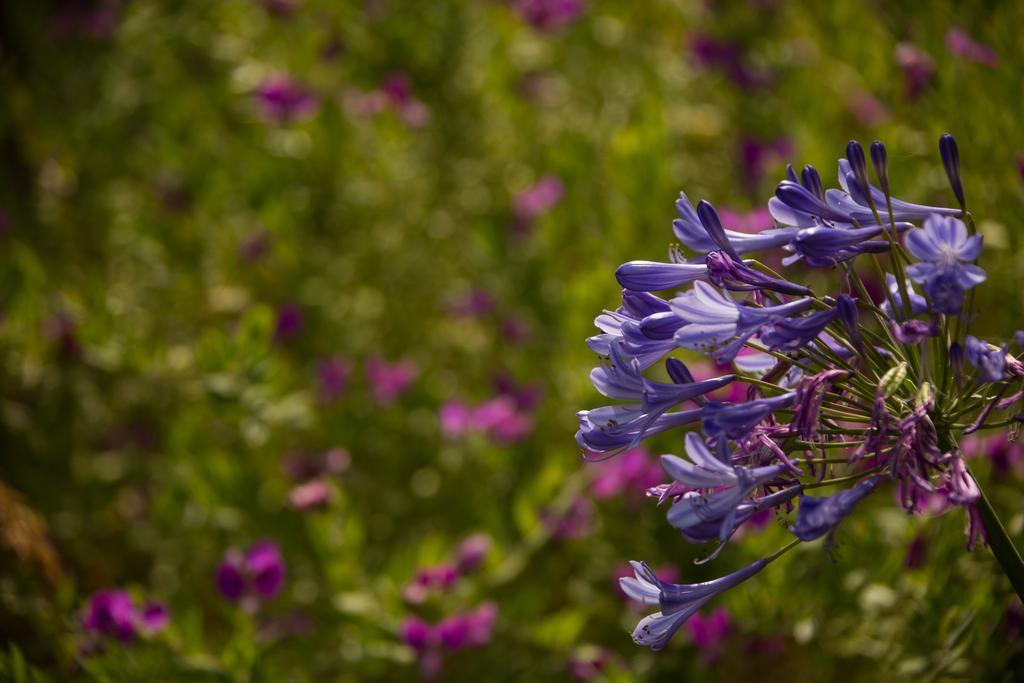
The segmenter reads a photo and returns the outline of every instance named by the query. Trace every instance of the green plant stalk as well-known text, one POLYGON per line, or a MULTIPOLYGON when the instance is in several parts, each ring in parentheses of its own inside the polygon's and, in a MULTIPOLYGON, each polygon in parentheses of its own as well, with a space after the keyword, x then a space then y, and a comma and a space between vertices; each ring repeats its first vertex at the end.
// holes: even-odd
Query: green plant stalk
POLYGON ((1010 538, 984 491, 979 485, 980 497, 976 505, 985 528, 989 547, 1020 599, 1024 602, 1024 560, 1010 538))

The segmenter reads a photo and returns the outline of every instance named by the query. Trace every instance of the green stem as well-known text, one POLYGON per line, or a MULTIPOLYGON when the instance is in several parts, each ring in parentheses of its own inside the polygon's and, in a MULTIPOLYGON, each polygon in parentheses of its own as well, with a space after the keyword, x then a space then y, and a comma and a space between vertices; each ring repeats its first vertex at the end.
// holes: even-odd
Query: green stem
POLYGON ((986 531, 989 546, 1020 599, 1024 602, 1024 560, 1013 543, 986 495, 979 485, 980 498, 976 504, 986 531))

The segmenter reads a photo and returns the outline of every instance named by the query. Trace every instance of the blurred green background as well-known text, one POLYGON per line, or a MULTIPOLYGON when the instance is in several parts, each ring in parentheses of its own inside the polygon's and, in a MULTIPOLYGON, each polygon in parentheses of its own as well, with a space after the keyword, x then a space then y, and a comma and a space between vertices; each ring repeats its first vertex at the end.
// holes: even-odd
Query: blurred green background
MULTIPOLYGON (((1024 668, 1021 607, 986 548, 965 552, 962 516, 908 517, 884 494, 849 518, 832 546, 806 546, 709 607, 727 609, 728 627, 710 646, 685 631, 661 654, 633 646, 628 634, 639 616, 614 585, 626 559, 643 559, 687 581, 710 579, 765 555, 783 542, 786 519, 750 531, 711 567, 691 564, 701 551, 682 542, 632 478, 579 460, 573 412, 602 404, 587 378, 595 359, 584 344, 599 311, 616 306, 615 266, 629 259, 664 259, 679 190, 754 223, 787 164, 813 163, 834 187, 835 162, 849 138, 887 142, 894 193, 916 203, 951 204, 935 141, 946 130, 959 139, 968 202, 985 234, 988 281, 978 292, 980 332, 998 336, 1021 325, 1024 183, 1022 2, 482 0, 197 0, 4 3, 0 11, 0 676, 3 680, 199 681, 452 681, 1016 680, 1024 668), (113 586, 168 605, 168 628, 127 643, 98 643, 82 624, 90 594, 113 586), (213 577, 226 552, 273 539, 288 569, 281 591, 258 607, 224 600, 213 577), (430 624, 492 602, 498 610, 489 641, 452 651, 409 647, 403 626, 412 615, 430 624), (409 593, 423 569, 449 563, 460 542, 474 533, 491 539, 480 566, 421 596, 409 593)), ((980 457, 974 466, 1014 538, 1022 540, 1021 470, 980 457)), ((675 450, 678 443, 654 441, 652 452, 675 450)))

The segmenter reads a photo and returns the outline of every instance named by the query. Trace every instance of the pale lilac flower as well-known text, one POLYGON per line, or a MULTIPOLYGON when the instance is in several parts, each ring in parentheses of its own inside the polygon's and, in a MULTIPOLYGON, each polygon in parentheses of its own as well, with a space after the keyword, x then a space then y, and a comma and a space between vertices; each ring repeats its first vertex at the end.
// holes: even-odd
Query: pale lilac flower
POLYGON ((413 361, 405 359, 393 362, 389 362, 378 356, 371 356, 366 362, 366 374, 374 400, 379 404, 383 406, 391 405, 407 391, 418 375, 418 369, 413 361))
POLYGON ((977 369, 977 377, 979 382, 997 382, 1003 379, 1006 369, 1006 356, 1007 344, 1000 347, 995 347, 969 334, 966 339, 966 356, 971 365, 977 369))
POLYGON ((919 261, 907 267, 906 272, 914 282, 921 284, 934 309, 938 312, 950 314, 958 313, 962 306, 965 291, 983 282, 986 278, 985 271, 972 263, 980 253, 982 246, 981 235, 970 236, 963 222, 953 217, 934 215, 926 220, 923 228, 917 228, 908 231, 905 237, 906 249, 919 261))

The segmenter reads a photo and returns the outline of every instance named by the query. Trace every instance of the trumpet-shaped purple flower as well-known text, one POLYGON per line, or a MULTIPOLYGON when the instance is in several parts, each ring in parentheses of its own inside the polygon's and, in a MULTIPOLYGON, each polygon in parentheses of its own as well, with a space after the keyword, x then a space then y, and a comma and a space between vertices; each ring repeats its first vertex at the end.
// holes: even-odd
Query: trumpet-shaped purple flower
POLYGON ((670 508, 666 516, 671 525, 681 530, 708 523, 719 525, 719 539, 724 543, 735 529, 739 506, 757 487, 776 479, 788 469, 783 465, 748 468, 728 464, 715 457, 696 433, 691 432, 686 435, 685 446, 689 461, 673 455, 662 455, 661 460, 662 466, 668 475, 684 486, 696 489, 716 489, 709 493, 688 492, 670 508))
POLYGON ((807 295, 811 293, 810 288, 777 278, 774 278, 753 269, 742 262, 735 259, 724 251, 712 251, 707 256, 705 260, 708 271, 708 279, 715 284, 733 291, 748 291, 769 290, 792 295, 807 295))
POLYGON ((735 440, 747 435, 754 427, 776 410, 791 407, 798 397, 795 390, 777 396, 755 400, 733 405, 712 401, 707 402, 703 408, 702 420, 702 429, 708 437, 723 437, 735 440))
POLYGON ((772 350, 793 351, 803 348, 820 334, 828 324, 838 317, 840 311, 839 306, 815 312, 808 315, 789 318, 776 317, 771 320, 760 329, 760 340, 772 350))
POLYGON ((651 420, 639 405, 624 405, 603 407, 592 410, 584 410, 577 413, 579 428, 575 437, 579 446, 590 453, 607 457, 637 445, 645 438, 700 420, 703 408, 674 412, 664 413, 651 420))
POLYGON ((647 646, 656 651, 661 650, 684 623, 711 599, 755 575, 769 563, 770 559, 762 559, 740 570, 711 581, 695 584, 678 584, 662 581, 646 563, 631 562, 635 577, 620 578, 620 587, 630 598, 644 605, 659 605, 660 611, 643 618, 634 629, 632 636, 636 643, 647 646))
POLYGON ((966 336, 966 353, 967 359, 977 370, 977 379, 982 382, 997 382, 1003 379, 1006 367, 1006 356, 1007 344, 997 348, 973 336, 966 336))
MULTIPOLYGON (((829 205, 849 215, 852 219, 862 223, 876 222, 875 216, 869 207, 873 203, 883 220, 888 220, 885 192, 869 183, 867 191, 862 187, 848 160, 841 158, 838 162, 838 180, 843 190, 832 189, 825 193, 829 205)), ((890 197, 894 221, 923 221, 933 214, 952 216, 962 215, 959 209, 921 205, 890 197)))
MULTIPOLYGON (((717 214, 711 219, 711 213, 705 209, 703 217, 695 210, 684 193, 680 193, 676 206, 679 217, 673 221, 673 231, 681 243, 697 253, 706 253, 723 249, 722 244, 711 236, 703 219, 717 221, 717 214)), ((724 229, 719 221, 717 227, 721 230, 721 234, 735 252, 732 256, 738 260, 738 255, 758 251, 781 247, 789 242, 796 233, 796 228, 772 228, 753 234, 724 229)), ((705 201, 700 203, 710 205, 705 201)))
POLYGON ((812 299, 806 298, 775 306, 753 307, 740 305, 730 297, 705 283, 697 282, 692 289, 671 301, 672 311, 687 323, 675 332, 674 342, 681 347, 704 352, 714 348, 716 358, 722 361, 731 361, 745 342, 757 333, 761 327, 775 317, 790 315, 804 311, 812 305, 812 299))
MULTIPOLYGON (((885 241, 869 241, 887 229, 877 224, 860 228, 839 228, 817 225, 801 229, 790 244, 784 248, 793 254, 785 258, 782 263, 789 265, 801 260, 813 267, 827 267, 855 257, 862 253, 879 253, 889 250, 889 243, 885 241)), ((905 230, 913 226, 908 223, 900 223, 896 225, 897 230, 905 230)))
POLYGON ((703 278, 707 277, 707 268, 706 264, 680 263, 666 263, 647 261, 632 261, 619 266, 615 274, 620 285, 625 288, 640 291, 659 291, 682 286, 703 278))
POLYGON ((816 539, 833 530, 853 509, 859 501, 874 490, 881 481, 881 477, 874 476, 859 483, 855 486, 827 497, 819 497, 805 496, 801 498, 796 522, 789 530, 803 541, 810 541, 816 539))

